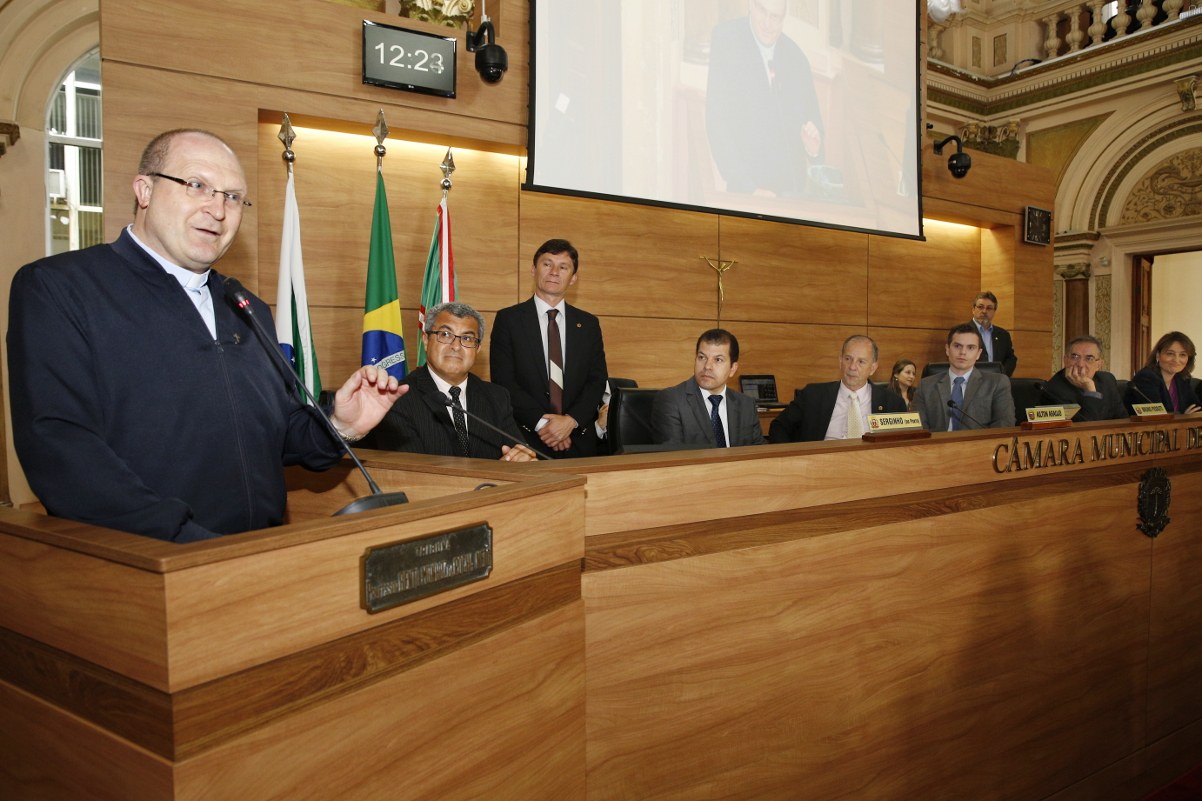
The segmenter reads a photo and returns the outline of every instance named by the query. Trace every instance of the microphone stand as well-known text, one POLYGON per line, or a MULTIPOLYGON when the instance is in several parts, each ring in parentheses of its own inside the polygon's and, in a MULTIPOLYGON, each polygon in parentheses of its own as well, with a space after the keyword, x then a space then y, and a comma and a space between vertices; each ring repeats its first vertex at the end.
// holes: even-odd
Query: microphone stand
POLYGON ((254 312, 249 294, 236 278, 228 277, 222 282, 226 293, 235 300, 237 306, 244 311, 257 330, 265 347, 276 354, 286 367, 289 373, 312 404, 317 415, 350 457, 366 479, 373 495, 355 500, 333 514, 337 516, 407 503, 408 499, 404 492, 385 493, 380 490, 357 456, 342 437, 329 419, 320 409, 315 398, 281 350, 272 343, 273 339, 254 312))
POLYGON ((984 425, 966 412, 962 407, 956 405, 954 400, 949 399, 947 402, 947 406, 952 409, 959 411, 962 416, 967 418, 976 424, 982 429, 986 429, 989 427, 984 425))
MULTIPOLYGON (((553 460, 553 458, 540 450, 524 442, 518 440, 510 434, 497 427, 463 407, 459 407, 460 411, 490 429, 500 434, 508 440, 516 444, 529 448, 539 457, 546 460, 553 460)), ((453 401, 444 393, 438 393, 443 404, 449 408, 455 409, 453 401)))

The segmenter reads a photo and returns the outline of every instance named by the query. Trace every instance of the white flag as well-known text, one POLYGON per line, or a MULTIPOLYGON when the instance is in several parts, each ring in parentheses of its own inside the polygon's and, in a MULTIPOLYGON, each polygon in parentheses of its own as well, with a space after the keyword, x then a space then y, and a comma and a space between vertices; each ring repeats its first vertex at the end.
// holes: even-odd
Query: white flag
POLYGON ((300 229, 300 216, 295 194, 293 177, 290 171, 287 182, 280 256, 280 265, 276 311, 277 336, 282 350, 292 363, 313 395, 318 396, 321 391, 321 383, 311 333, 303 266, 300 229))

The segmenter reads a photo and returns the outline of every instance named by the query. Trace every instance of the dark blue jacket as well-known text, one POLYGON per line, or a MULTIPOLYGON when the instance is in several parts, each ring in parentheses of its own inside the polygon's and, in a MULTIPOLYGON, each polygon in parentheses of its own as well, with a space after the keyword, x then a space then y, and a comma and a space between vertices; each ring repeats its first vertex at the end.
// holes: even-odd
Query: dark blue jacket
MULTIPOLYGON (((306 407, 292 397, 281 370, 251 327, 225 298, 220 274, 210 270, 208 281, 216 317, 217 341, 178 282, 124 233, 116 242, 43 259, 21 268, 12 283, 8 344, 14 447, 33 490, 52 515, 165 540, 187 542, 281 524, 286 501, 283 465, 301 464, 311 469, 327 469, 341 458, 340 446, 306 407)), ((271 328, 270 310, 254 297, 255 313, 271 328)))
POLYGON ((1158 367, 1144 367, 1137 372, 1130 381, 1125 400, 1129 410, 1134 404, 1162 403, 1169 413, 1182 412, 1192 405, 1202 405, 1189 380, 1178 374, 1173 379, 1177 387, 1179 404, 1175 410, 1173 406, 1169 390, 1158 367), (1131 387, 1138 387, 1143 393, 1143 397, 1131 387))

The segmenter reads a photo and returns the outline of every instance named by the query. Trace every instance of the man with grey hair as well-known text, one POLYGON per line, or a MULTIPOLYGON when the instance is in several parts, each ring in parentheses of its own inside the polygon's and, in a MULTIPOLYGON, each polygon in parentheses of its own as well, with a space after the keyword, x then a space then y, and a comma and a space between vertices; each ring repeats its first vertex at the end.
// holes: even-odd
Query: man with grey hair
POLYGON ((1080 336, 1068 343, 1063 361, 1065 367, 1051 378, 1045 386, 1042 394, 1045 402, 1058 405, 1076 404, 1081 407, 1073 419, 1078 422, 1118 419, 1124 419, 1128 416, 1115 378, 1112 374, 1101 369, 1105 365, 1101 342, 1093 336, 1080 336))
POLYGON ((483 315, 465 303, 442 303, 427 310, 424 332, 427 364, 411 372, 404 380, 411 390, 395 404, 382 421, 363 442, 364 447, 424 454, 519 461, 531 461, 537 457, 528 447, 507 442, 500 435, 466 416, 465 409, 504 431, 520 442, 523 438, 513 416, 509 393, 504 387, 483 380, 471 373, 486 328, 483 315))
POLYGON ((858 439, 869 430, 867 417, 872 414, 905 412, 907 408, 905 400, 885 387, 871 384, 869 380, 878 367, 878 345, 866 335, 853 335, 844 342, 840 359, 841 381, 810 384, 798 392, 795 398, 770 426, 769 438, 772 443, 814 441, 849 438, 858 439))

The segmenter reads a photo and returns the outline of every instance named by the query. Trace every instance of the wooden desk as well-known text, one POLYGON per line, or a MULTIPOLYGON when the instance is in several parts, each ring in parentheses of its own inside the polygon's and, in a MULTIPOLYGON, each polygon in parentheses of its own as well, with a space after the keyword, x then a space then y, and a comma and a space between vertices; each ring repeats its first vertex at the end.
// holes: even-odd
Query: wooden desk
POLYGON ((628 799, 1136 799, 1202 760, 1202 463, 1198 418, 1161 425, 1089 423, 1060 432, 935 433, 930 440, 900 444, 820 443, 588 460, 539 467, 588 476, 584 572, 589 801, 628 799), (1166 467, 1173 483, 1171 525, 1154 541, 1136 529, 1139 480, 1152 466, 1166 467), (1154 429, 1176 436, 1179 450, 1152 454, 1154 429), (1024 467, 1028 448, 1044 457, 1049 446, 1055 454, 1045 467, 1024 467), (1084 463, 1059 464, 1061 438, 1073 463, 1079 438, 1084 463), (1120 436, 1130 439, 1137 453, 1114 457, 1120 436), (1094 438, 1108 458, 1091 461, 1094 438))

